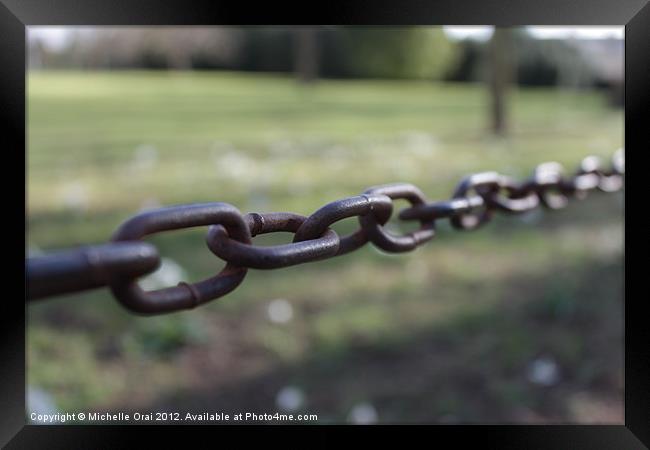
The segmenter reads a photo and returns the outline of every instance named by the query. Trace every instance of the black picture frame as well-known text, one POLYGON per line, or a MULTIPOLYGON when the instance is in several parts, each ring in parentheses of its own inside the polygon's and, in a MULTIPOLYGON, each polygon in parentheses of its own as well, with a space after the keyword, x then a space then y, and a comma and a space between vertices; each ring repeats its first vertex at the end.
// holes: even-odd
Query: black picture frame
MULTIPOLYGON (((643 150, 649 150, 648 125, 646 117, 650 116, 650 7, 645 0, 548 0, 543 2, 532 0, 444 0, 440 1, 410 0, 393 1, 381 0, 291 4, 211 0, 180 1, 139 0, 0 0, 0 124, 7 175, 15 164, 26 170, 26 103, 26 27, 32 25, 144 25, 291 24, 482 25, 625 25, 625 143, 627 164, 626 195, 642 195, 643 189, 633 189, 643 150)), ((634 278, 644 267, 626 262, 644 254, 648 243, 634 238, 634 244, 625 253, 625 270, 625 424, 620 426, 442 426, 417 428, 417 431, 452 439, 455 445, 471 441, 493 448, 590 448, 635 449, 650 445, 650 341, 642 308, 646 298, 633 290, 642 284, 634 278)), ((4 289, 3 307, 6 321, 1 342, 2 389, 0 431, 0 443, 12 448, 73 448, 134 447, 133 435, 145 431, 154 431, 158 438, 167 439, 175 435, 174 427, 108 426, 38 426, 25 424, 25 306, 10 289, 4 289)), ((26 218, 25 197, 18 195, 13 177, 5 177, 4 223, 7 227, 3 240, 9 241, 10 232, 19 233, 21 208, 26 218)), ((17 258, 6 258, 7 272, 3 283, 25 293, 19 282, 24 275, 17 258)), ((647 228, 642 209, 632 222, 626 220, 625 231, 627 240, 637 226, 647 228)), ((192 434, 208 430, 212 427, 188 427, 192 434)), ((15 253, 24 252, 26 247, 16 243, 15 253)), ((248 438, 240 432, 229 437, 248 438)), ((230 433, 221 426, 219 435, 230 433)), ((626 204, 638 205, 627 197, 626 204)), ((313 427, 297 427, 304 431, 313 427)))

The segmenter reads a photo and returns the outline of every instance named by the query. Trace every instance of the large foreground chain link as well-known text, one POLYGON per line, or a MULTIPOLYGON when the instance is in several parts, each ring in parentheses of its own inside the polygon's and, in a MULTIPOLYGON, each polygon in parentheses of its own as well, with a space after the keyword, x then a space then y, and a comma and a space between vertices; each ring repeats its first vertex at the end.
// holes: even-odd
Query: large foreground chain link
POLYGON ((610 166, 606 168, 598 157, 590 156, 584 159, 575 173, 567 177, 562 166, 554 162, 540 164, 529 178, 519 182, 495 172, 487 172, 470 175, 460 181, 450 200, 430 202, 416 186, 403 183, 372 187, 360 195, 331 202, 307 217, 287 212, 242 214, 237 208, 226 203, 213 203, 180 205, 141 213, 128 220, 117 230, 109 244, 84 247, 26 259, 27 300, 108 286, 120 303, 133 312, 144 314, 157 314, 192 308, 225 295, 233 290, 243 281, 248 269, 274 269, 333 257, 351 252, 370 242, 386 252, 406 252, 414 249, 435 237, 436 220, 449 219, 453 227, 460 230, 473 230, 490 221, 495 212, 519 214, 531 211, 541 205, 549 209, 559 209, 566 206, 570 198, 584 199, 590 191, 616 192, 624 186, 624 150, 620 149, 614 153, 610 166), (137 284, 139 278, 156 270, 161 262, 157 248, 140 240, 149 234, 208 225, 207 244, 210 251, 227 263, 216 276, 191 284, 182 281, 177 286, 146 292, 137 284), (384 226, 391 218, 395 199, 405 199, 411 206, 399 212, 398 218, 405 221, 419 221, 418 230, 402 235, 391 234, 384 226), (289 232, 295 234, 291 244, 263 247, 252 245, 252 238, 257 235, 275 232, 289 232), (349 236, 340 237, 329 227, 338 221, 357 216, 360 228, 349 236))

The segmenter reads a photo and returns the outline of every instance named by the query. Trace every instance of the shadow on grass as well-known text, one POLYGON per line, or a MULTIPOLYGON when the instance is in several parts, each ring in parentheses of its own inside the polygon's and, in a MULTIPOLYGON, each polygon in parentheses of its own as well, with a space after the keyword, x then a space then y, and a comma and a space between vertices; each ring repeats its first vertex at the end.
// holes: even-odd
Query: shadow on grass
POLYGON ((421 422, 426 423, 623 423, 622 376, 623 335, 622 268, 619 261, 595 261, 582 269, 568 271, 560 265, 556 270, 533 277, 503 280, 501 301, 461 313, 441 324, 409 332, 399 338, 387 337, 379 341, 350 343, 343 349, 314 349, 310 356, 294 363, 276 364, 254 376, 243 378, 231 373, 226 380, 215 377, 206 388, 176 392, 138 410, 206 413, 224 412, 233 415, 242 412, 266 413, 285 412, 278 406, 278 393, 291 392, 296 413, 318 414, 319 423, 347 422, 354 407, 372 411, 379 423, 421 422))

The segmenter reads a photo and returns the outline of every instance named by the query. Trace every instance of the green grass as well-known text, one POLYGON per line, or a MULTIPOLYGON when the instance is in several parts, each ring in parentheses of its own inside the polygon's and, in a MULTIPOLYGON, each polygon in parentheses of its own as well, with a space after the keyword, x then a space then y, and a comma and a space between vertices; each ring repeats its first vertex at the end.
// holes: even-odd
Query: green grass
MULTIPOLYGON (((622 195, 594 195, 568 209, 528 218, 501 217, 477 233, 458 233, 441 222, 437 240, 410 254, 387 255, 368 247, 346 257, 269 272, 251 270, 243 284, 228 296, 193 311, 147 319, 126 313, 105 290, 53 300, 29 307, 28 348, 28 382, 49 392, 62 409, 195 408, 213 398, 214 404, 275 410, 274 395, 285 384, 297 384, 307 392, 309 410, 329 421, 343 421, 354 402, 371 401, 383 421, 480 421, 606 421, 622 405, 620 299, 622 240, 622 195), (525 367, 540 354, 549 355, 563 368, 558 386, 542 389, 525 382, 525 367), (268 321, 265 307, 275 298, 285 298, 292 303, 294 318, 284 326, 268 321), (603 414, 583 412, 593 403, 608 405, 603 414)), ((483 86, 395 81, 323 81, 306 88, 283 76, 226 73, 122 72, 33 72, 28 79, 28 244, 33 251, 106 241, 118 225, 146 205, 217 201, 230 202, 243 211, 291 211, 306 215, 330 201, 362 192, 371 185, 402 181, 416 184, 431 198, 448 198, 460 176, 487 169, 522 178, 543 160, 557 160, 572 170, 587 153, 607 157, 622 144, 622 111, 607 109, 604 97, 596 93, 538 89, 515 90, 511 98, 511 136, 502 140, 486 133, 486 94, 483 86)), ((190 281, 213 275, 223 266, 205 247, 203 229, 161 234, 151 238, 163 254, 182 266, 190 281)), ((264 245, 291 241, 287 234, 256 238, 264 245)), ((334 227, 343 234, 354 230, 355 220, 347 220, 334 227)))

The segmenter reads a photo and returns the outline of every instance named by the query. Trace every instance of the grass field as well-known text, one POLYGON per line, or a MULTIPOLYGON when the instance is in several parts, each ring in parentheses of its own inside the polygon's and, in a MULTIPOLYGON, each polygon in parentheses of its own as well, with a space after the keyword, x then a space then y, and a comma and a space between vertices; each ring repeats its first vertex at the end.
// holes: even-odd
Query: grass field
MULTIPOLYGON (((563 211, 500 218, 475 233, 459 233, 440 223, 438 239, 410 254, 387 255, 368 246, 346 257, 274 271, 252 271, 234 293, 196 310, 152 318, 137 317, 123 310, 106 291, 53 299, 28 308, 28 385, 48 394, 61 411, 90 410, 273 411, 294 410, 318 414, 321 422, 581 422, 622 423, 622 195, 595 194, 563 211)), ((447 198, 462 175, 488 169, 523 178, 541 161, 557 160, 572 170, 587 153, 607 157, 622 144, 622 111, 607 108, 604 96, 597 93, 542 89, 516 90, 511 97, 511 136, 503 140, 486 134, 484 86, 387 81, 322 81, 311 87, 299 87, 288 77, 231 73, 120 72, 116 73, 32 72, 28 79, 28 246, 31 254, 67 246, 106 241, 119 224, 142 209, 180 203, 225 201, 247 211, 290 211, 307 215, 329 201, 359 193, 373 185, 403 181, 418 185, 430 198, 447 198)), ((204 245, 204 228, 152 237, 166 261, 161 272, 145 281, 150 287, 214 275, 223 265, 204 245)), ((288 234, 255 238, 260 245, 290 241, 288 234)), ((351 231, 357 222, 348 219, 333 227, 342 234, 351 231)))

